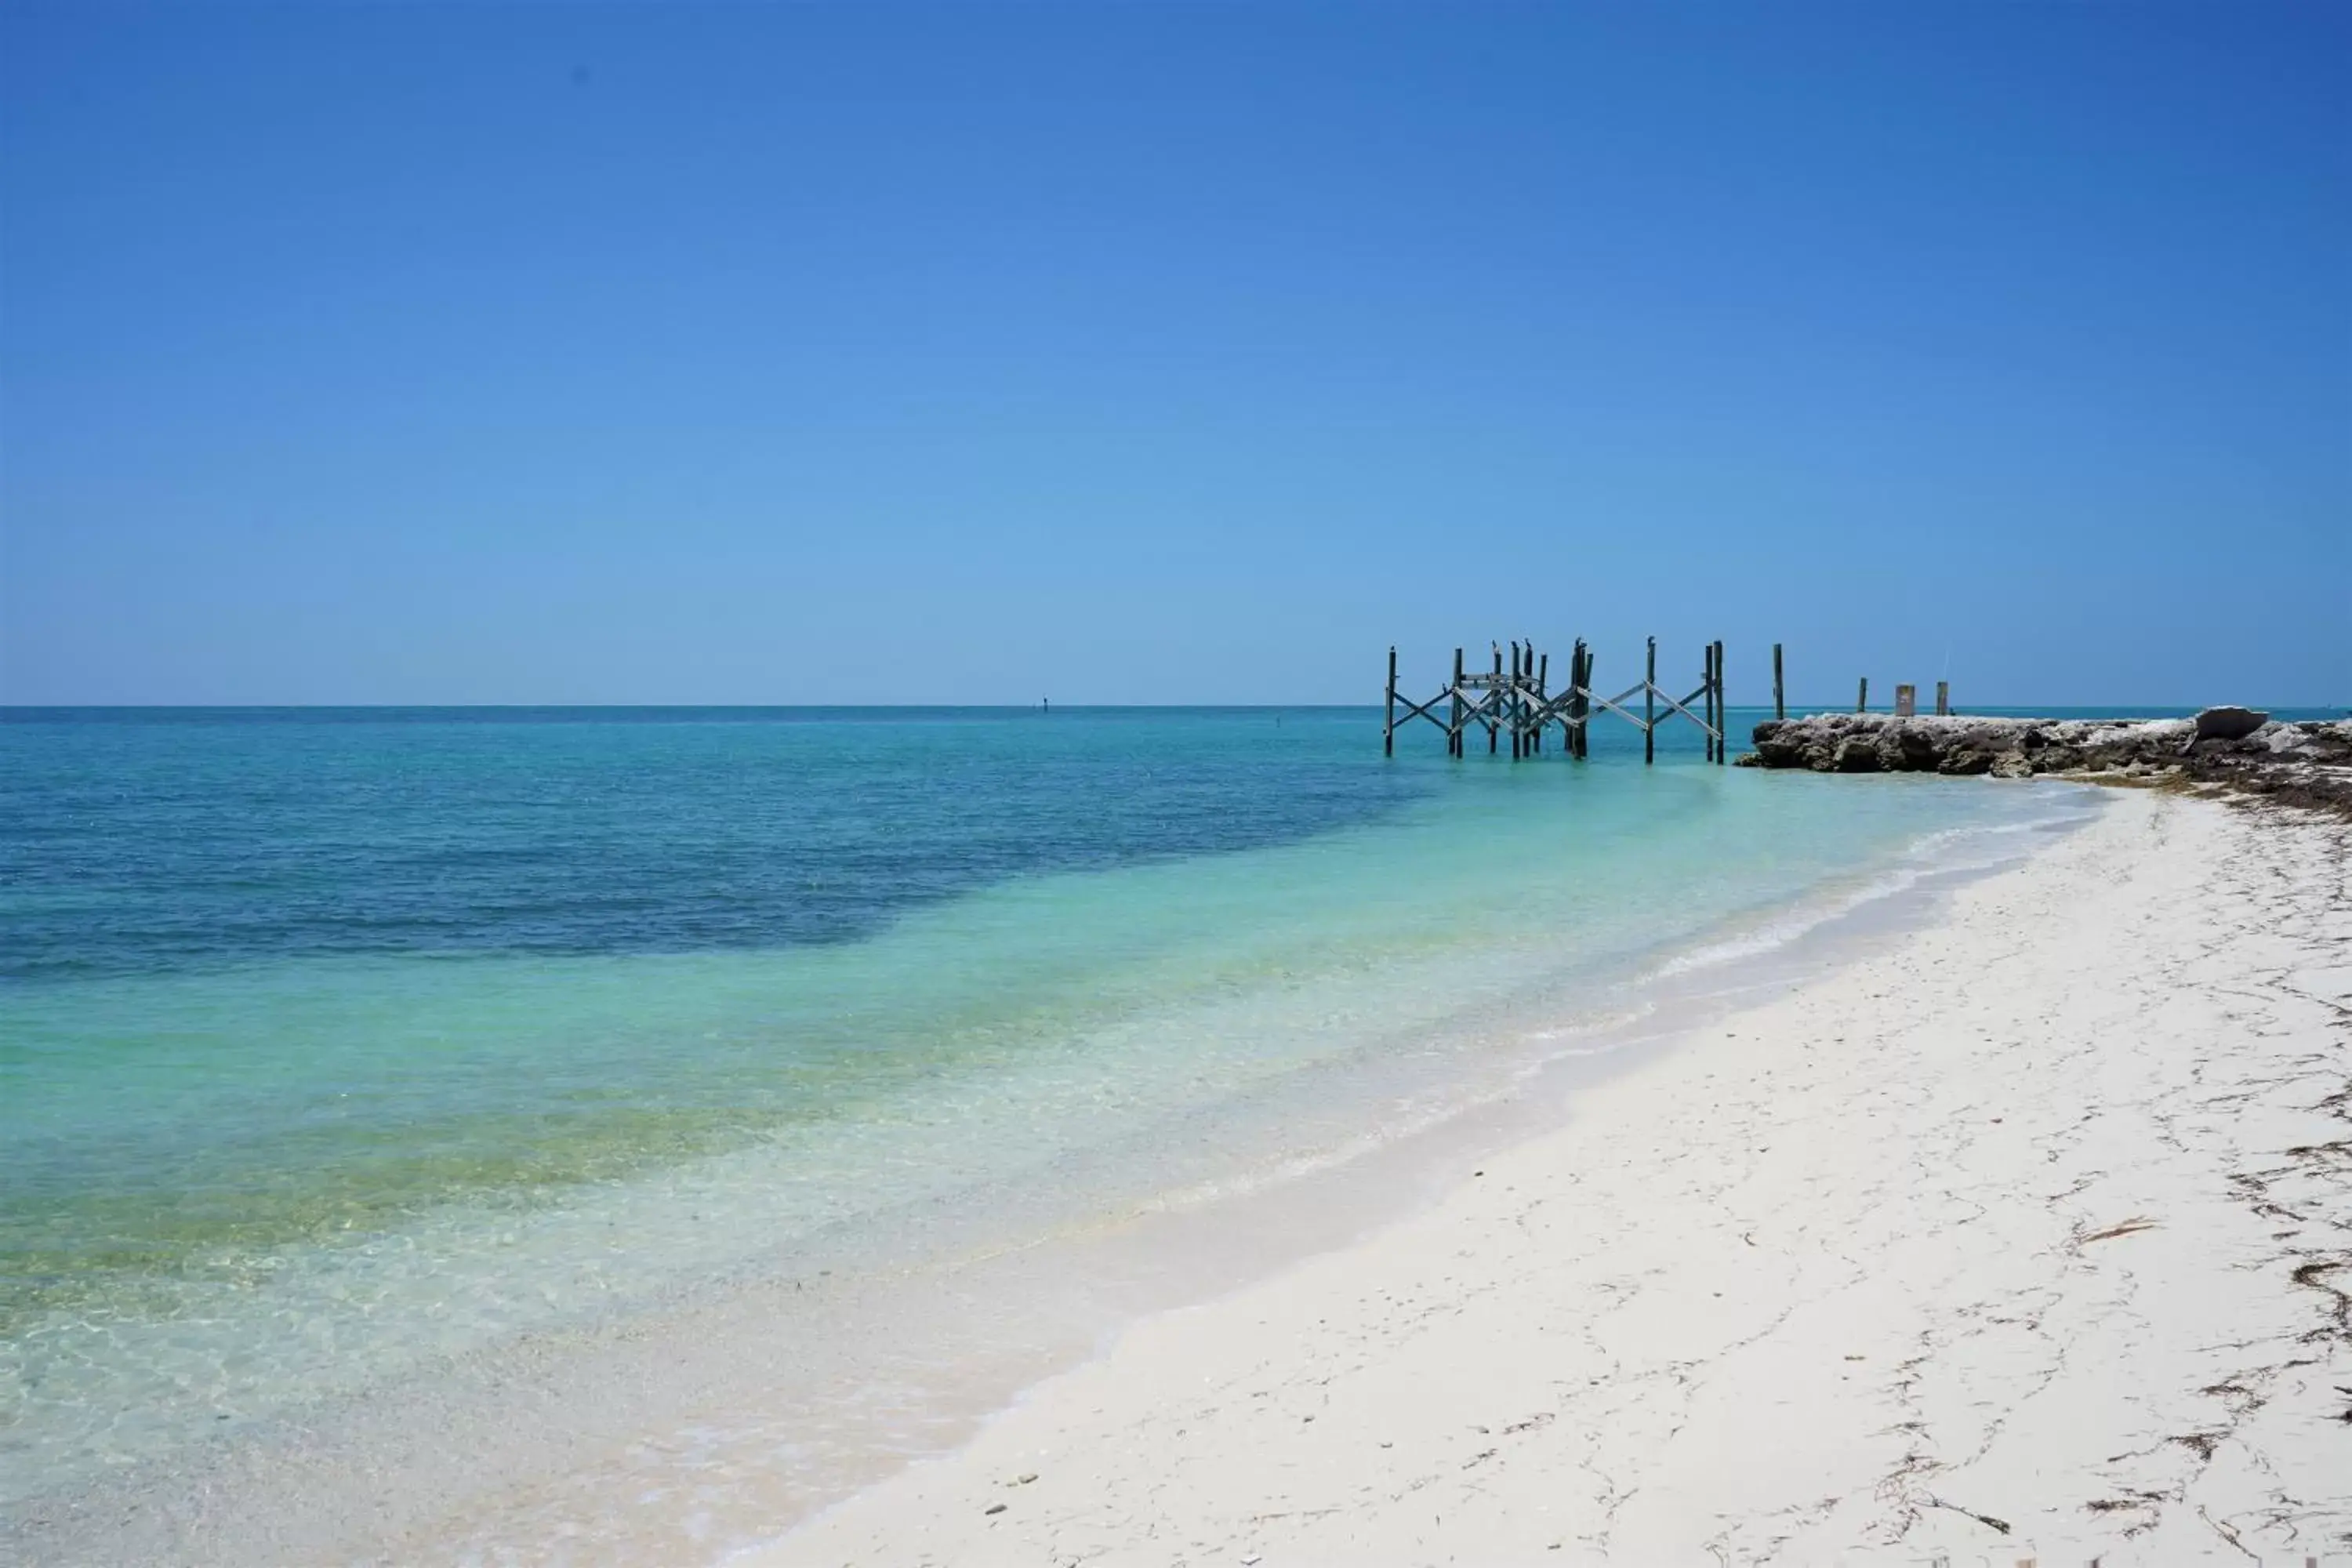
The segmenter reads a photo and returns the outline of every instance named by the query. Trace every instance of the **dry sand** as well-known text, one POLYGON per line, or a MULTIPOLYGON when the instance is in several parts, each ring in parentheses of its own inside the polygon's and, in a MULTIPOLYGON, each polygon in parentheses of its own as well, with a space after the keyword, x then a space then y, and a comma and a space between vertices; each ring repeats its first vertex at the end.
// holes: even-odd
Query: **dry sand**
POLYGON ((1944 920, 1827 978, 1726 1020, 1680 1048, 1576 1097, 1567 1126, 1487 1162, 1430 1209, 1229 1297, 1140 1322, 1098 1359, 1036 1387, 953 1455, 920 1462, 738 1562, 738 1568, 853 1563, 1933 1563, 2352 1562, 2352 899, 2345 826, 2149 793, 2122 793, 2095 825, 1954 896, 1944 920))

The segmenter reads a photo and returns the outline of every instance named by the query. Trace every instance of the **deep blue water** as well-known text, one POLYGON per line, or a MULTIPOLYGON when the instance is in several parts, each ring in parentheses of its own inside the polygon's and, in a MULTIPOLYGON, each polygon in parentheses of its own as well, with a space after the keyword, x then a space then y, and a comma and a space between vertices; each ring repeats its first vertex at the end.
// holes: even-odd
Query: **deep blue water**
POLYGON ((663 710, 15 710, 0 731, 0 978, 23 980, 331 953, 675 952, 841 942, 869 935, 902 910, 1013 877, 1261 847, 1370 819, 1434 785, 1427 757, 1381 766, 1376 721, 1357 711, 663 710))
MULTIPOLYGON (((1393 763, 1380 756, 1377 710, 418 709, 0 709, 0 982, 156 971, 308 955, 495 952, 581 954, 772 948, 866 938, 904 910, 1013 878, 1265 847, 1370 820, 1444 786, 1450 770, 1433 729, 1407 727, 1393 763)), ((1604 716, 1594 723, 1595 761, 1632 756, 1639 739, 1604 716)), ((1680 725, 1661 733, 1668 759, 1696 755, 1696 733, 1680 725)), ((2181 710, 2137 709, 2112 715, 2160 717, 2181 710)))

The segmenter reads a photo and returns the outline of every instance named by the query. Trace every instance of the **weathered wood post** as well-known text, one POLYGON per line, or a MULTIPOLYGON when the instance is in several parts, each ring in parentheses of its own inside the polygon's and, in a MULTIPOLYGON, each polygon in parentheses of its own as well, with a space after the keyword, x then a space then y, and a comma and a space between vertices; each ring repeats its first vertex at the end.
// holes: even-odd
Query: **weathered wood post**
POLYGON ((1525 752, 1530 758, 1537 753, 1538 729, 1536 718, 1540 710, 1537 695, 1537 674, 1538 657, 1531 639, 1527 647, 1524 678, 1521 688, 1521 723, 1527 738, 1525 752))
POLYGON ((1719 639, 1714 644, 1710 682, 1713 703, 1712 718, 1715 730, 1714 759, 1719 765, 1727 750, 1726 740, 1725 703, 1723 693, 1723 645, 1719 639))
POLYGON ((1533 716, 1537 710, 1533 699, 1538 656, 1531 638, 1525 647, 1522 679, 1519 685, 1519 721, 1524 740, 1523 751, 1526 755, 1532 757, 1536 751, 1533 716))
POLYGON ((1949 715, 1948 687, 1948 680, 1939 680, 1937 686, 1936 710, 1937 716, 1946 716, 1949 715))
MULTIPOLYGON (((1536 678, 1536 698, 1538 713, 1548 703, 1548 683, 1549 654, 1547 650, 1538 656, 1536 678)), ((1543 725, 1538 724, 1534 732, 1534 750, 1540 754, 1543 738, 1543 725)))
POLYGON ((1522 751, 1524 755, 1531 757, 1535 752, 1532 716, 1536 710, 1532 700, 1537 657, 1532 640, 1525 644, 1521 679, 1517 685, 1517 720, 1523 741, 1522 751))
POLYGON ((1580 759, 1589 759, 1589 727, 1591 701, 1591 684, 1595 664, 1595 657, 1590 646, 1580 643, 1582 652, 1581 666, 1579 682, 1580 693, 1577 699, 1578 720, 1577 737, 1577 756, 1580 759))
POLYGON ((1397 654, 1395 647, 1392 644, 1388 652, 1388 670, 1384 709, 1383 748, 1385 756, 1393 756, 1394 704, 1395 706, 1397 654))
POLYGON ((1569 688, 1565 695, 1567 700, 1563 713, 1563 752, 1572 759, 1578 755, 1576 722, 1581 686, 1583 643, 1579 637, 1571 646, 1568 665, 1569 688))
POLYGON ((1585 672, 1585 643, 1580 637, 1572 646, 1570 665, 1570 681, 1566 751, 1571 758, 1582 756, 1580 721, 1586 686, 1585 672))
POLYGON ((1461 733, 1463 723, 1461 692, 1464 666, 1464 650, 1457 647, 1454 656, 1448 728, 1448 753, 1457 758, 1462 754, 1461 733))
POLYGON ((1645 766, 1654 762, 1654 712, 1655 638, 1652 636, 1647 641, 1644 691, 1645 720, 1644 728, 1644 754, 1645 766))
POLYGON ((1711 647, 1709 679, 1711 701, 1711 721, 1715 730, 1713 761, 1719 763, 1725 749, 1724 701, 1722 692, 1722 645, 1718 639, 1711 647))
POLYGON ((1580 638, 1571 647, 1568 662, 1568 690, 1564 694, 1567 700, 1563 711, 1563 729, 1562 750, 1564 754, 1571 758, 1576 755, 1574 721, 1580 666, 1581 642, 1580 638))
POLYGON ((1510 645, 1510 700, 1503 703, 1503 716, 1510 720, 1510 759, 1514 762, 1527 754, 1527 723, 1519 713, 1519 676, 1527 658, 1516 638, 1510 645))
POLYGON ((1498 750, 1498 727, 1496 721, 1499 716, 1499 693, 1502 673, 1502 654, 1499 643, 1493 645, 1493 661, 1490 684, 1487 689, 1487 700, 1485 705, 1489 710, 1486 725, 1488 730, 1490 756, 1496 754, 1498 750))
POLYGON ((1569 645, 1569 689, 1560 695, 1569 698, 1569 705, 1559 710, 1559 750, 1570 757, 1576 753, 1576 679, 1585 668, 1585 639, 1580 637, 1569 645))
POLYGON ((1589 760, 1590 738, 1590 728, 1592 713, 1595 674, 1597 668, 1597 653, 1589 644, 1586 649, 1584 694, 1580 700, 1581 721, 1580 731, 1580 755, 1589 760))
POLYGON ((1865 675, 1860 679, 1856 713, 1867 712, 1868 679, 1865 675))
POLYGON ((1713 761, 1718 765, 1722 765, 1727 748, 1727 722, 1723 675, 1724 649, 1722 641, 1718 638, 1712 646, 1710 685, 1712 700, 1712 721, 1715 730, 1713 761))
POLYGON ((1703 759, 1711 765, 1714 760, 1715 740, 1714 700, 1714 645, 1710 642, 1703 646, 1701 693, 1702 702, 1703 759))
POLYGON ((1773 646, 1773 681, 1775 719, 1782 721, 1786 719, 1783 681, 1782 645, 1776 642, 1773 646))

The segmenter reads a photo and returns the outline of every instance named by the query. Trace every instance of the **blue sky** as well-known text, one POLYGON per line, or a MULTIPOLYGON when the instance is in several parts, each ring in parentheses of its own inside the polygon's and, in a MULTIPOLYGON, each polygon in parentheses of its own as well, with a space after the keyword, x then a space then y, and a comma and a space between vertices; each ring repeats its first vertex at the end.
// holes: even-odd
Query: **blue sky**
POLYGON ((1458 641, 1588 636, 1622 673, 1654 630, 1677 669, 1725 637, 1736 700, 1763 694, 1775 639, 1807 700, 1949 672, 1963 701, 2352 703, 2352 11, 2323 5, 1646 7, 1341 5, 61 6, 0 9, 0 700, 25 702, 1375 700, 1387 645, 1433 679, 1458 641))

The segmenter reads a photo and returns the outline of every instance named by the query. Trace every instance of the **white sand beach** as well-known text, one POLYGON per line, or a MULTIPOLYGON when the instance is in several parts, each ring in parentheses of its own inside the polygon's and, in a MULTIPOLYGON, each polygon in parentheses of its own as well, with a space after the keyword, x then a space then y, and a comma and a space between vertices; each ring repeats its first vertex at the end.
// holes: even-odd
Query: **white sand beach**
POLYGON ((745 1568, 854 1563, 1932 1563, 2352 1562, 2352 902, 2346 826, 2152 792, 2119 792, 2095 824, 1952 896, 1942 920, 1575 1097, 1563 1126, 1479 1165, 1430 1208, 1230 1296, 1141 1321, 1097 1359, 1034 1389, 952 1455, 919 1462, 738 1561, 745 1568))

